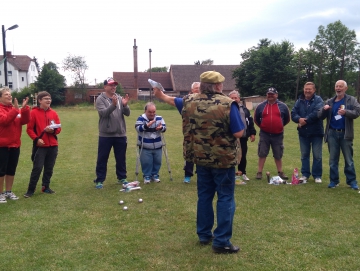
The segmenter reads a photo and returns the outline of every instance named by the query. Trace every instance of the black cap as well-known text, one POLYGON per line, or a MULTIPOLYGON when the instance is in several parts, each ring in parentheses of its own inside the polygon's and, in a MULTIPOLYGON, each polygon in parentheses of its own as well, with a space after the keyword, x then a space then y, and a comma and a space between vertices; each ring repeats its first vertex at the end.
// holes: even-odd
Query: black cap
POLYGON ((274 94, 278 94, 278 92, 275 88, 271 87, 270 88, 269 87, 266 93, 266 94, 270 93, 274 94))

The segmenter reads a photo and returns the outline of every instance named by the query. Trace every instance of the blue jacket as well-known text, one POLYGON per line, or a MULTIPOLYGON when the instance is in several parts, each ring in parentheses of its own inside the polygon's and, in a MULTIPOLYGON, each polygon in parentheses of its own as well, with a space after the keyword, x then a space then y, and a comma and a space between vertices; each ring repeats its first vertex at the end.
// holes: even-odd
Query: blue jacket
POLYGON ((324 106, 324 103, 321 97, 315 94, 313 96, 307 104, 304 94, 301 94, 295 104, 291 112, 291 117, 293 122, 298 123, 300 118, 306 118, 306 125, 297 128, 299 135, 304 137, 321 136, 321 138, 324 134, 323 122, 322 119, 318 118, 317 113, 318 115, 318 110, 324 106))

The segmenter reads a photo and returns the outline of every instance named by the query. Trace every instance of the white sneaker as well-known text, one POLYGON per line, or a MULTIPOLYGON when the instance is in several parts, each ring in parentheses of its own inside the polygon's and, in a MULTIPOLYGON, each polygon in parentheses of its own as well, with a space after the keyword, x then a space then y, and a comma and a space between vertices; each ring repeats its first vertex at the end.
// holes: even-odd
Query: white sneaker
POLYGON ((159 183, 160 182, 159 175, 155 175, 151 178, 155 181, 153 182, 159 183))
POLYGON ((315 183, 322 183, 322 182, 321 178, 316 178, 315 181, 315 183))
POLYGON ((244 174, 243 173, 242 178, 244 181, 249 181, 250 179, 244 174))
POLYGON ((0 196, 0 203, 7 203, 6 198, 4 193, 1 193, 0 196))
POLYGON ((8 199, 13 200, 17 200, 20 198, 18 197, 12 192, 5 192, 5 197, 8 199))
POLYGON ((300 182, 305 184, 306 182, 307 184, 307 180, 308 180, 306 176, 303 176, 299 178, 299 180, 300 182))
POLYGON ((144 184, 150 184, 151 179, 148 177, 144 177, 144 184))

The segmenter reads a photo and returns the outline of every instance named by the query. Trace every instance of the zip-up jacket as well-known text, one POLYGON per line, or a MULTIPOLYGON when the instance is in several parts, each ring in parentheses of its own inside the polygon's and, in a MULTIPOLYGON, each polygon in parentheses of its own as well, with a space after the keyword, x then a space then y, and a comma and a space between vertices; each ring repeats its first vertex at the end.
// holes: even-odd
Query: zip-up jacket
POLYGON ((39 107, 35 107, 31 110, 30 117, 30 121, 27 125, 27 133, 33 141, 34 141, 35 145, 40 138, 44 141, 45 145, 37 147, 47 147, 58 146, 57 135, 61 132, 61 128, 55 128, 53 133, 48 133, 44 131, 46 127, 52 124, 61 124, 57 113, 49 107, 47 110, 45 110, 39 107))
POLYGON ((256 135, 256 130, 254 126, 254 121, 252 116, 251 115, 250 111, 243 105, 239 105, 241 111, 241 108, 244 112, 245 116, 245 123, 246 128, 245 133, 246 131, 245 137, 247 138, 251 136, 252 135, 256 135))
POLYGON ((0 104, 0 147, 12 147, 16 148, 20 147, 21 143, 22 126, 28 123, 30 119, 30 107, 26 106, 20 110, 20 111, 13 107, 13 105, 8 105, 0 104))
POLYGON ((163 144, 161 136, 161 133, 164 133, 166 130, 166 125, 164 120, 161 116, 155 115, 155 121, 150 127, 146 125, 149 121, 149 120, 146 116, 145 112, 144 114, 140 115, 137 120, 135 126, 135 128, 138 133, 138 137, 137 146, 141 147, 141 144, 144 149, 157 149, 162 148, 163 144), (161 123, 162 127, 162 129, 156 131, 156 127, 161 123))
MULTIPOLYGON (((353 96, 347 95, 345 93, 344 100, 346 113, 345 114, 345 130, 344 139, 349 140, 353 140, 354 136, 354 133, 353 120, 360 116, 360 105, 357 101, 353 96)), ((332 115, 332 111, 330 107, 327 111, 326 109, 325 111, 323 107, 321 107, 318 112, 318 117, 322 120, 326 118, 327 120, 325 132, 324 141, 327 142, 327 138, 329 129, 330 122, 332 115)), ((335 100, 336 96, 324 102, 326 103, 324 104, 332 107, 335 100)))
POLYGON ((324 103, 320 96, 314 94, 312 98, 307 102, 306 102, 304 94, 301 94, 295 104, 291 112, 291 117, 293 122, 298 123, 300 118, 306 118, 306 125, 297 128, 299 136, 307 137, 318 136, 324 136, 323 120, 318 118, 317 114, 319 109, 323 107, 324 103))
POLYGON ((117 94, 118 102, 116 106, 113 105, 111 101, 104 92, 97 97, 96 102, 96 106, 99 116, 99 124, 98 122, 99 130, 99 136, 104 137, 126 137, 126 125, 125 121, 124 116, 130 116, 130 108, 127 106, 123 107, 121 96, 117 94))
POLYGON ((254 120, 257 126, 263 131, 270 134, 281 134, 284 130, 284 126, 288 124, 290 120, 290 112, 286 104, 278 100, 273 104, 269 104, 267 100, 258 105, 255 110, 254 116, 254 120))

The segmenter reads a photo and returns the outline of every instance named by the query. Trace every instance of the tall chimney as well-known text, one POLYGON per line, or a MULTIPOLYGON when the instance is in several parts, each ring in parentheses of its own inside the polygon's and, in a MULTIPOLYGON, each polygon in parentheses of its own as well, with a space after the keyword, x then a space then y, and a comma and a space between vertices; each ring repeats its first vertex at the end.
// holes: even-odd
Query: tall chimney
POLYGON ((138 67, 137 52, 136 39, 134 39, 133 53, 134 61, 134 86, 137 91, 138 89, 138 67))

